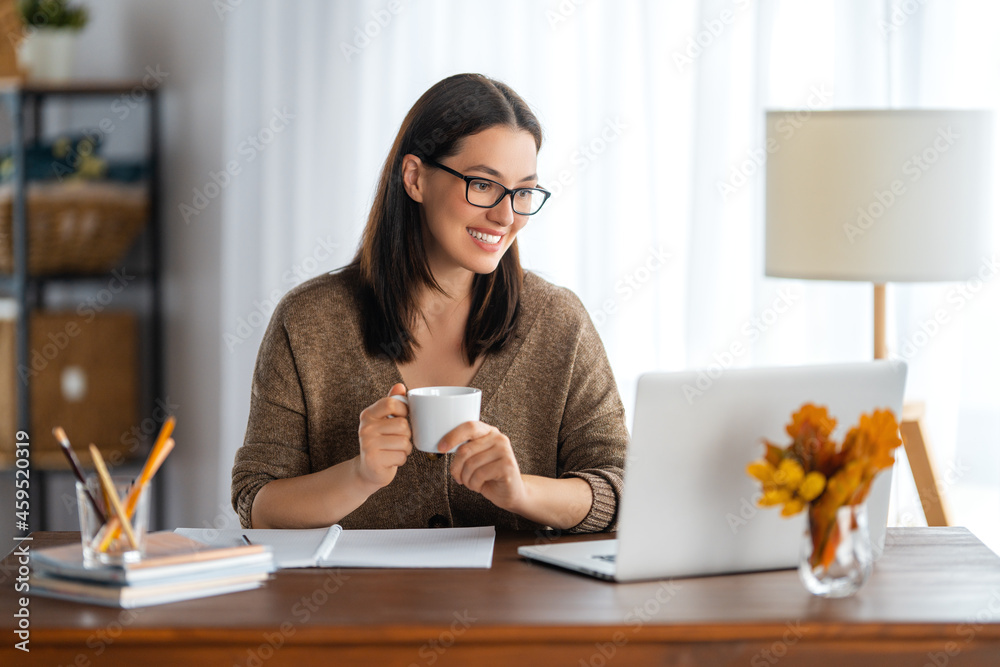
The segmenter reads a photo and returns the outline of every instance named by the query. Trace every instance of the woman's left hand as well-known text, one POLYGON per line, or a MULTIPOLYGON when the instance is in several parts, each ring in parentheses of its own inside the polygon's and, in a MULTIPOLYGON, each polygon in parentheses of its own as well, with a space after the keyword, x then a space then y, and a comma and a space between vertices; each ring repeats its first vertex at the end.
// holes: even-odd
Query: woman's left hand
POLYGON ((458 426, 443 437, 438 446, 439 451, 446 452, 464 442, 455 453, 451 467, 451 473, 456 482, 482 495, 496 506, 509 511, 517 512, 524 503, 526 488, 508 437, 494 427, 479 421, 469 421, 458 426))

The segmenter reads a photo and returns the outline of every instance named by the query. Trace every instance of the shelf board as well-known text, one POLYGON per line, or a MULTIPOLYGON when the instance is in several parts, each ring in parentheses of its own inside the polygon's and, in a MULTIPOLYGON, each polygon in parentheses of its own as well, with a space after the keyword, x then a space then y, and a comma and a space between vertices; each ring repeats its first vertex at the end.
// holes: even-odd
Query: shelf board
POLYGON ((146 87, 141 80, 85 80, 56 83, 26 80, 14 77, 0 77, 0 94, 18 93, 42 96, 80 96, 129 94, 137 87, 151 93, 156 87, 146 87))
MULTIPOLYGON (((70 471, 67 459, 57 445, 53 444, 54 449, 35 450, 30 454, 31 470, 46 471, 70 471)), ((128 464, 144 460, 146 453, 144 448, 138 452, 130 452, 126 448, 120 446, 99 447, 102 457, 110 464, 115 466, 128 464)), ((16 462, 14 454, 11 450, 5 449, 0 452, 0 471, 8 471, 14 469, 16 462)), ((73 447, 83 468, 88 470, 93 468, 93 463, 88 448, 80 447, 73 447)))
MULTIPOLYGON (((57 282, 71 282, 75 283, 88 282, 103 282, 113 279, 114 275, 110 272, 94 274, 80 274, 68 273, 41 275, 29 275, 27 279, 29 285, 57 282)), ((0 274, 0 296, 14 296, 14 276, 9 274, 0 274)), ((124 270, 130 276, 134 276, 134 281, 145 282, 153 278, 153 272, 146 270, 140 271, 124 270)))

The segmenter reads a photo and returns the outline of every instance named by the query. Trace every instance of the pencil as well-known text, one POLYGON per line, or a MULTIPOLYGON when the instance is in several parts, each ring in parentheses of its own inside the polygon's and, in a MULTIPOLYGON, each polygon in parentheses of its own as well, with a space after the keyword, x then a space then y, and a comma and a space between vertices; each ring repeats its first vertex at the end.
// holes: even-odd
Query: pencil
MULTIPOLYGON (((126 514, 131 515, 137 505, 141 493, 144 492, 150 481, 174 447, 175 441, 169 437, 159 449, 152 452, 137 481, 133 486, 126 502, 126 514)), ((105 551, 112 541, 117 538, 121 530, 121 524, 117 517, 112 517, 108 523, 105 535, 100 545, 99 551, 105 551)))
POLYGON ((106 515, 88 488, 86 480, 81 468, 80 463, 71 446, 67 435, 62 427, 55 427, 52 432, 59 442, 64 454, 68 459, 75 476, 84 486, 84 491, 102 525, 107 521, 106 515))
POLYGON ((112 507, 126 534, 130 546, 134 549, 138 549, 139 547, 130 523, 115 489, 107 468, 99 451, 95 445, 91 444, 90 451, 99 477, 109 498, 112 507))
MULTIPOLYGON (((171 414, 164 422, 141 472, 139 477, 139 481, 131 490, 125 504, 127 514, 131 515, 134 511, 139 499, 139 494, 151 478, 163 460, 157 461, 158 457, 165 457, 164 450, 168 441, 172 442, 170 437, 176 422, 175 418, 171 414)), ((111 541, 119 536, 121 526, 115 522, 116 518, 112 517, 108 531, 102 543, 102 551, 107 548, 111 541)))

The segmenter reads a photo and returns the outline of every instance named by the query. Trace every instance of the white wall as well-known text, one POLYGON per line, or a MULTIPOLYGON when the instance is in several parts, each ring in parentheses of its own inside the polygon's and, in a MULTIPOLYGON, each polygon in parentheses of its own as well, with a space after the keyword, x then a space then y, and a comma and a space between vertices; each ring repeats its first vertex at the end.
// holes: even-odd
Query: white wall
POLYGON ((176 447, 167 466, 167 526, 198 525, 197 519, 208 512, 217 494, 213 452, 218 445, 219 428, 220 256, 221 200, 213 201, 187 225, 177 210, 181 202, 190 202, 194 188, 202 188, 210 170, 217 169, 222 154, 223 44, 224 22, 208 2, 197 0, 163 2, 155 0, 91 0, 92 21, 83 37, 76 72, 80 78, 139 78, 149 66, 169 72, 162 87, 162 209, 166 361, 165 366, 166 398, 177 407, 176 447))

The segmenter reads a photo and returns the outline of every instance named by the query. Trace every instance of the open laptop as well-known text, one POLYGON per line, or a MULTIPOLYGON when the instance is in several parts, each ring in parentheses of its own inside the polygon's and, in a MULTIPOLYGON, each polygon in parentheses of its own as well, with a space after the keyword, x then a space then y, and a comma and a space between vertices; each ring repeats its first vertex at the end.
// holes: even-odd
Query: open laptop
MULTIPOLYGON (((524 546, 517 549, 520 556, 609 580, 625 581, 797 568, 806 514, 781 519, 780 508, 755 506, 760 484, 746 473, 747 464, 764 456, 763 437, 784 447, 791 440, 784 430, 792 414, 805 402, 826 406, 838 423, 832 437, 839 443, 861 414, 888 407, 900 418, 906 374, 905 363, 880 361, 831 365, 726 370, 715 377, 700 372, 648 373, 639 377, 633 431, 625 468, 625 488, 619 507, 617 539, 524 546)), ((888 469, 877 476, 868 498, 870 529, 874 545, 884 544, 891 480, 888 469)))

